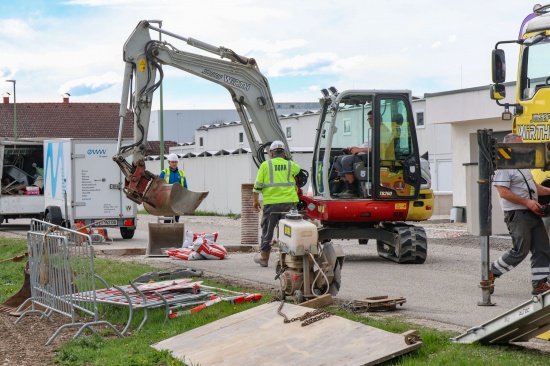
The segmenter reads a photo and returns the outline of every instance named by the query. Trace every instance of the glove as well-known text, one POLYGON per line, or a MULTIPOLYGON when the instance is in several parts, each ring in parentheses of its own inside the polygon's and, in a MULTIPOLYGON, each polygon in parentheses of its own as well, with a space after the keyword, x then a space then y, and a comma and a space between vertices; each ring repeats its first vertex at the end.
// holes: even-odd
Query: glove
POLYGON ((550 205, 547 205, 543 204, 542 206, 541 204, 541 209, 537 210, 530 210, 539 216, 544 217, 549 217, 550 215, 550 205))

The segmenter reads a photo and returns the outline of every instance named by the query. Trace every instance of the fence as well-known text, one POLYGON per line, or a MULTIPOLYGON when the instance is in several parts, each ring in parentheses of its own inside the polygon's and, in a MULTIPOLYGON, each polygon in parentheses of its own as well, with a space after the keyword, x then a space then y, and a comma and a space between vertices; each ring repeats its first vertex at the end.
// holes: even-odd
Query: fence
POLYGON ((74 337, 78 337, 86 328, 97 334, 92 327, 100 325, 108 326, 120 337, 124 336, 131 324, 136 310, 143 309, 144 317, 137 331, 147 322, 149 309, 164 308, 166 321, 172 310, 204 303, 216 293, 209 291, 201 291, 200 282, 180 281, 177 287, 173 281, 160 282, 141 290, 134 282, 124 286, 109 286, 106 281, 94 273, 94 250, 90 236, 82 233, 45 222, 33 219, 27 239, 28 243, 31 293, 31 298, 21 305, 19 309, 30 308, 21 314, 16 323, 25 316, 31 314, 38 314, 50 320, 53 312, 71 318, 70 323, 60 326, 45 344, 49 345, 63 329, 70 327, 80 327, 74 337), (99 320, 98 304, 103 304, 129 307, 129 313, 125 328, 120 332, 111 322, 99 320), (100 285, 101 289, 97 289, 96 284, 100 285))
POLYGON ((33 313, 42 315, 49 320, 54 312, 70 318, 71 322, 58 328, 45 345, 50 344, 62 330, 68 327, 81 327, 74 337, 77 337, 87 328, 95 332, 91 326, 106 325, 122 338, 122 335, 110 322, 99 320, 96 298, 96 277, 94 273, 94 252, 90 236, 45 222, 33 219, 27 237, 28 244, 31 291, 31 298, 21 305, 20 309, 24 309, 31 302, 29 309, 23 313, 15 323, 25 316, 33 313), (83 302, 77 297, 79 292, 89 293, 92 297, 91 301, 83 302), (78 319, 88 319, 83 321, 78 319))

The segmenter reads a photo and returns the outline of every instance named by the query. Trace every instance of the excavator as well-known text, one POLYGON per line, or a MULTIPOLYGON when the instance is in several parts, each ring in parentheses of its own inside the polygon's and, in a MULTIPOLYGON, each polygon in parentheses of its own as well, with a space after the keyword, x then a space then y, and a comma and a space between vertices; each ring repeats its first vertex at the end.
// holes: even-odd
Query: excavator
MULTIPOLYGON (((420 158, 411 103, 411 92, 406 90, 349 90, 340 92, 334 87, 323 89, 311 171, 302 170, 296 180, 299 198, 298 210, 308 221, 317 223, 315 240, 280 256, 276 271, 281 283, 281 294, 293 295, 300 300, 329 293, 334 295, 339 291, 344 254, 340 247, 332 244, 332 239, 357 239, 362 245, 374 238, 380 256, 399 263, 424 263, 427 255, 427 241, 424 229, 405 222, 428 220, 433 212, 433 193, 429 186, 430 178, 427 160, 420 158), (370 151, 354 158, 353 175, 358 193, 355 198, 341 195, 344 185, 342 175, 335 166, 335 162, 353 146, 360 146, 368 142, 370 151), (311 176, 311 190, 302 190, 311 176)), ((206 196, 208 192, 192 192, 176 184, 169 185, 162 179, 145 169, 145 146, 153 97, 164 78, 163 65, 171 66, 220 85, 228 91, 238 113, 251 149, 256 152, 253 159, 258 166, 264 161, 267 147, 275 140, 283 141, 289 160, 292 151, 280 124, 268 80, 261 72, 255 59, 241 55, 228 48, 214 46, 196 39, 180 36, 161 28, 162 21, 140 21, 125 43, 123 55, 125 69, 120 114, 121 126, 129 104, 134 114, 134 143, 120 147, 120 132, 118 154, 113 157, 126 177, 124 191, 128 197, 138 203, 143 203, 146 210, 153 215, 169 216, 193 212, 206 196), (173 39, 220 57, 216 58, 177 49, 173 39), (152 30, 171 37, 169 42, 151 37, 152 30), (133 160, 131 164, 126 161, 130 155, 133 160)))
MULTIPOLYGON (((399 263, 424 263, 427 253, 427 241, 424 229, 405 222, 428 220, 433 212, 433 193, 430 188, 429 170, 419 153, 411 104, 411 93, 407 90, 349 90, 340 92, 334 87, 322 90, 320 118, 317 129, 311 172, 302 171, 298 181, 300 202, 298 208, 309 219, 319 223, 319 241, 328 242, 334 239, 356 239, 363 245, 370 239, 376 240, 379 255, 399 263), (334 167, 334 162, 349 146, 361 146, 367 139, 371 144, 371 150, 355 162, 353 174, 360 189, 357 197, 343 199, 339 197, 342 179, 334 167), (301 190, 311 176, 312 194, 301 190), (373 117, 372 128, 368 121, 369 111, 373 117)), ((256 60, 239 54, 228 48, 215 46, 196 39, 181 36, 161 28, 162 21, 145 21, 139 23, 124 45, 125 72, 120 112, 121 125, 129 103, 134 113, 134 144, 120 147, 118 154, 113 157, 126 177, 124 190, 129 198, 141 204, 153 215, 185 214, 194 210, 206 196, 207 192, 192 192, 177 185, 168 185, 160 178, 145 169, 145 145, 154 91, 159 87, 164 77, 163 66, 168 65, 220 85, 228 91, 239 115, 251 148, 256 153, 254 160, 258 165, 264 160, 266 147, 274 140, 283 141, 291 159, 291 151, 277 115, 268 80, 260 71, 256 60), (178 49, 171 39, 182 41, 188 45, 219 56, 215 58, 178 49), (151 37, 151 30, 170 37, 171 42, 151 37), (133 158, 131 165, 125 161, 131 154, 133 158)))

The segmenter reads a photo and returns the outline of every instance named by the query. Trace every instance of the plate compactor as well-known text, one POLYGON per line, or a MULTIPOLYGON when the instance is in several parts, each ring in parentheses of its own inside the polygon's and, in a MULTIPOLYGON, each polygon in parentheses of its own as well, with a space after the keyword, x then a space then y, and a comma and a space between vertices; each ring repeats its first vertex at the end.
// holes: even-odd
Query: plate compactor
POLYGON ((280 279, 281 288, 278 296, 283 300, 288 296, 292 296, 296 304, 327 294, 336 295, 340 289, 341 279, 341 271, 344 260, 344 253, 341 247, 330 242, 319 243, 318 238, 317 226, 309 221, 305 220, 296 210, 291 210, 285 217, 279 221, 277 245, 279 249, 279 257, 276 268, 276 278, 280 279))

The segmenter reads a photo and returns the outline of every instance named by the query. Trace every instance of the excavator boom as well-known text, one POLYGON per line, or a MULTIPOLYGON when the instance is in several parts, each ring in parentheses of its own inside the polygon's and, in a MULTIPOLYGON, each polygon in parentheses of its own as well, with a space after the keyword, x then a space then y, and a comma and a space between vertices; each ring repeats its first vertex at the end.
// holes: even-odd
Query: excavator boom
MULTIPOLYGON (((121 133, 119 133, 119 147, 117 155, 113 157, 126 177, 125 192, 129 198, 139 203, 144 203, 147 210, 156 215, 166 214, 170 215, 187 213, 195 209, 206 196, 207 192, 192 192, 176 185, 168 186, 162 179, 145 169, 147 135, 154 92, 161 84, 164 76, 163 65, 169 65, 221 85, 228 90, 244 127, 245 133, 252 149, 258 152, 266 144, 275 140, 282 140, 289 151, 285 136, 280 125, 267 79, 261 73, 254 59, 239 55, 227 48, 213 46, 195 39, 183 37, 154 26, 151 21, 141 21, 125 43, 123 59, 126 63, 120 112, 121 126, 129 104, 134 114, 134 143, 127 146, 121 146, 121 133), (156 31, 185 42, 189 45, 220 56, 222 60, 214 58, 182 51, 167 41, 156 41, 151 38, 150 31, 156 31), (134 157, 131 165, 126 160, 129 156, 134 157)), ((261 163, 256 156, 256 164, 261 163)))

